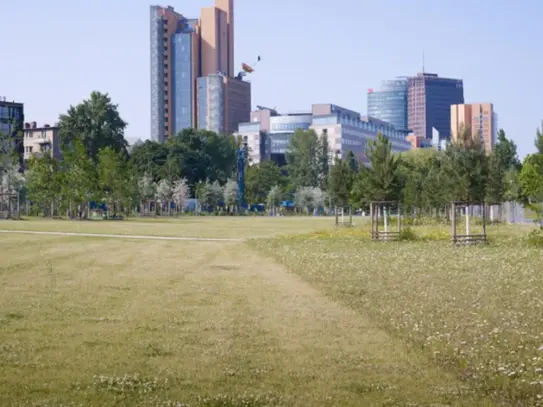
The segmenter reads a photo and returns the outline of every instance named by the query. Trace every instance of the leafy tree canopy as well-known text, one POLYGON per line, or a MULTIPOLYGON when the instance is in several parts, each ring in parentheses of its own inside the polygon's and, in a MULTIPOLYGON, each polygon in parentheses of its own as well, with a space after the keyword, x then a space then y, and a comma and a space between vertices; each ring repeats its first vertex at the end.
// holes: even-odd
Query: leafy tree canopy
POLYGON ((98 153, 101 149, 108 148, 120 153, 127 154, 127 142, 124 137, 124 131, 127 124, 120 116, 117 105, 113 104, 109 95, 94 91, 89 98, 75 106, 70 106, 66 114, 61 114, 59 120, 61 144, 63 150, 69 149, 72 144, 75 140, 79 140, 83 145, 90 156, 96 161, 98 157, 98 153))

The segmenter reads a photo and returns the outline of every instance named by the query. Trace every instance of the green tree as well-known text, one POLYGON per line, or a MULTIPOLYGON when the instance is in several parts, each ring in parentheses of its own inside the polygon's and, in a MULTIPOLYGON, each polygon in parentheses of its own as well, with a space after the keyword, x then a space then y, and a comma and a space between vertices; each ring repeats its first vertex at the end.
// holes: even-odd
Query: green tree
POLYGON ((473 202, 484 202, 486 195, 488 171, 488 158, 481 142, 478 138, 473 138, 469 128, 463 128, 459 133, 458 141, 450 145, 445 152, 448 162, 446 166, 448 179, 452 182, 452 194, 451 199, 455 200, 473 202))
POLYGON ((313 210, 323 208, 324 204, 324 193, 320 188, 316 187, 301 187, 296 191, 294 199, 297 207, 303 210, 308 214, 312 212, 313 210))
POLYGON ((187 200, 189 199, 189 188, 186 179, 182 178, 183 179, 176 180, 173 185, 172 192, 174 201, 176 205, 178 213, 179 211, 183 212, 185 208, 187 200))
POLYGON ((160 205, 160 213, 162 214, 167 210, 169 214, 170 203, 173 199, 173 184, 167 179, 165 178, 158 182, 156 189, 156 200, 160 205))
POLYGON ((131 192, 129 188, 127 165, 123 151, 116 151, 111 147, 102 148, 98 153, 98 160, 97 169, 99 190, 103 198, 107 205, 107 217, 111 216, 116 217, 123 206, 129 201, 131 192))
POLYGON ((212 181, 218 180, 222 185, 233 175, 236 167, 236 153, 240 142, 233 136, 218 136, 216 133, 202 130, 186 129, 167 141, 168 152, 167 161, 169 166, 163 167, 162 177, 171 177, 180 176, 185 177, 189 185, 193 188, 200 182, 208 179, 212 181))
POLYGON ((220 203, 223 198, 223 189, 217 180, 212 183, 207 180, 204 182, 199 182, 196 188, 197 197, 199 201, 201 206, 207 210, 215 210, 220 203))
POLYGON ((513 167, 520 170, 520 161, 518 157, 517 148, 516 144, 512 140, 508 139, 504 130, 500 129, 497 136, 497 142, 494 148, 493 154, 499 157, 499 162, 502 169, 504 173, 508 170, 513 167))
POLYGON ((347 161, 339 158, 335 160, 334 164, 331 168, 328 184, 329 188, 328 193, 333 205, 344 207, 348 205, 353 184, 354 178, 354 173, 347 161))
MULTIPOLYGON (((376 139, 369 142, 368 145, 367 155, 370 162, 370 167, 366 174, 364 171, 361 179, 364 179, 365 200, 383 201, 392 200, 398 200, 400 197, 400 174, 398 170, 399 158, 392 153, 390 141, 380 132, 376 139)), ((359 189, 361 186, 361 182, 355 184, 359 189)))
POLYGON ((542 120, 541 128, 538 128, 536 134, 535 145, 537 150, 539 154, 543 154, 543 122, 542 120))
POLYGON ((68 217, 74 218, 74 207, 77 211, 77 216, 80 220, 84 214, 84 208, 87 208, 86 204, 94 197, 97 191, 97 177, 96 168, 91 158, 89 157, 84 145, 80 140, 74 140, 71 149, 66 149, 63 153, 63 161, 60 163, 62 184, 61 189, 62 195, 67 202, 68 217))
POLYGON ((290 180, 296 187, 315 187, 319 185, 319 170, 318 159, 319 141, 316 133, 312 130, 297 130, 292 137, 286 153, 287 168, 290 180))
POLYGON ((148 140, 141 144, 135 145, 132 149, 130 156, 130 161, 135 174, 140 178, 146 175, 151 177, 154 182, 159 182, 163 175, 163 167, 165 164, 169 152, 167 144, 159 143, 154 141, 148 140))
POLYGON ((519 176, 519 171, 515 168, 511 168, 504 174, 504 201, 520 201, 522 198, 522 193, 520 181, 519 176))
POLYGON ((127 143, 124 137, 124 131, 127 124, 120 116, 117 105, 113 104, 108 94, 104 94, 95 91, 91 93, 90 97, 79 104, 75 106, 70 106, 66 114, 60 115, 60 137, 63 150, 69 149, 74 141, 78 140, 82 143, 89 155, 96 162, 98 158, 99 151, 105 148, 111 148, 113 151, 127 155, 127 143))
POLYGON ((34 206, 36 207, 46 215, 49 214, 50 217, 54 217, 60 200, 62 188, 62 179, 59 161, 53 159, 49 153, 47 153, 40 157, 33 157, 28 161, 29 171, 27 177, 27 181, 28 197, 34 206))
POLYGON ((245 185, 246 189, 246 197, 248 202, 255 203, 262 203, 266 202, 268 193, 272 187, 277 185, 281 187, 285 184, 285 179, 279 167, 272 161, 263 161, 257 164, 249 166, 246 171, 245 185))
POLYGON ((486 186, 486 201, 491 204, 498 204, 502 202, 504 198, 505 188, 504 180, 506 171, 502 158, 497 151, 493 151, 489 157, 488 162, 488 174, 486 186))
POLYGON ((318 166, 319 185, 321 189, 327 189, 327 181, 330 169, 330 148, 327 133, 323 133, 319 139, 319 148, 317 160, 318 166))
POLYGON ((536 154, 532 154, 526 157, 523 163, 519 177, 523 192, 528 199, 531 207, 538 213, 538 218, 542 227, 543 225, 543 154, 537 152, 536 154))
POLYGON ((224 203, 227 207, 230 212, 234 212, 237 205, 238 199, 238 185, 235 180, 229 179, 225 185, 223 191, 223 197, 224 203))
POLYGON ((269 210, 273 212, 274 214, 276 210, 279 206, 281 202, 282 196, 280 187, 276 185, 271 188, 268 193, 266 202, 269 210))
POLYGON ((346 161, 348 164, 353 173, 356 173, 358 170, 359 165, 356 157, 352 150, 349 150, 346 156, 346 161))

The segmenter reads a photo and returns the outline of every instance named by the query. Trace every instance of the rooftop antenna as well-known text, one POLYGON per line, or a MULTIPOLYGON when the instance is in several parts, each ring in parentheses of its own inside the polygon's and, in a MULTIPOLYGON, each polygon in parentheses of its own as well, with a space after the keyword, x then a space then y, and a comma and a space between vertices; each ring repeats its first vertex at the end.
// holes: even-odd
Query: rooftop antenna
POLYGON ((422 52, 422 72, 424 75, 425 71, 425 58, 424 49, 422 52))

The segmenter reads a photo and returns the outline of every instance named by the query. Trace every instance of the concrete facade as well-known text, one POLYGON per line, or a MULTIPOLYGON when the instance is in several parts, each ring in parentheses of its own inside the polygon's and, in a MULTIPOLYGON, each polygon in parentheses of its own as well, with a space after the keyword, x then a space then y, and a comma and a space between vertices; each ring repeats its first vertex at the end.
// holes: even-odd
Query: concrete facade
POLYGON ((490 153, 493 149, 496 142, 497 134, 497 116, 494 110, 492 103, 476 103, 472 104, 458 104, 450 106, 451 116, 451 142, 458 142, 460 132, 465 128, 469 128, 472 137, 478 137, 484 147, 485 152, 490 153))
POLYGON ((56 126, 52 126, 45 124, 39 128, 36 122, 24 123, 24 159, 25 161, 34 156, 39 156, 45 153, 50 153, 52 157, 58 160, 62 158, 60 147, 60 143, 59 128, 56 126))

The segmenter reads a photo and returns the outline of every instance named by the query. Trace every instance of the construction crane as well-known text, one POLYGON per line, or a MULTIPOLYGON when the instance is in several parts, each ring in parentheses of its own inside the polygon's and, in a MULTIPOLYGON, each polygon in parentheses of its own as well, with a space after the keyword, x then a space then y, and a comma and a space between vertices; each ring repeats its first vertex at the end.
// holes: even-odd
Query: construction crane
POLYGON ((241 70, 236 77, 239 81, 240 80, 248 74, 253 73, 254 71, 254 67, 261 61, 261 57, 259 56, 258 56, 256 61, 250 65, 243 63, 241 65, 241 70))
POLYGON ((248 149, 247 140, 245 137, 240 147, 237 152, 237 177, 238 189, 237 194, 238 206, 238 210, 241 211, 247 207, 245 199, 245 169, 246 161, 248 157, 248 149))

